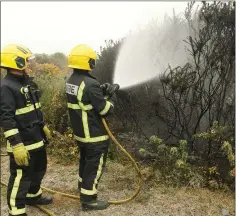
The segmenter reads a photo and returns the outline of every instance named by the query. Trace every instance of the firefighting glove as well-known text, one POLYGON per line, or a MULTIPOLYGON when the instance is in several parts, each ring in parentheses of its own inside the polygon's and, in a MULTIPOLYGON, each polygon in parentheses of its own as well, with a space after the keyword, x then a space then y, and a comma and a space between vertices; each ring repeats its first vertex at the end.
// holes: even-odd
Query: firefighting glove
POLYGON ((106 91, 108 96, 108 98, 112 97, 119 88, 119 85, 117 84, 113 84, 109 86, 108 87, 106 91))
POLYGON ((28 150, 26 149, 23 143, 19 143, 21 144, 17 144, 17 145, 12 147, 14 158, 17 165, 22 166, 27 166, 29 165, 29 161, 30 157, 28 150))
POLYGON ((50 140, 52 137, 51 133, 48 127, 45 125, 43 128, 43 130, 47 138, 50 140))
POLYGON ((107 95, 107 90, 110 85, 111 87, 111 84, 109 83, 105 83, 101 85, 100 86, 101 90, 102 88, 103 95, 107 95))

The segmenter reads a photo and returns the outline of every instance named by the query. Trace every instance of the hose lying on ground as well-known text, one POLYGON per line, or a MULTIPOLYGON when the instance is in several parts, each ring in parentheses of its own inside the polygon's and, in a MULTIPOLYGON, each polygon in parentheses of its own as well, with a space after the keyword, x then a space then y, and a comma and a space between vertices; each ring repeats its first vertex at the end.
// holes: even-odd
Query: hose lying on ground
MULTIPOLYGON (((141 172, 138 166, 135 161, 132 157, 120 144, 113 135, 110 130, 104 118, 103 117, 102 121, 105 127, 108 134, 112 140, 120 149, 129 159, 132 163, 138 175, 138 183, 137 188, 133 195, 126 199, 120 200, 109 200, 109 203, 112 204, 120 204, 128 202, 135 198, 138 194, 141 188, 142 182, 142 177, 141 172)), ((76 199, 80 199, 80 197, 75 195, 65 193, 50 189, 45 187, 40 187, 44 190, 52 193, 56 193, 69 198, 76 199)), ((42 211, 51 216, 54 214, 49 214, 45 211, 43 210, 42 206, 38 206, 36 207, 40 207, 42 211)), ((46 210, 48 211, 47 208, 46 210)))
POLYGON ((57 216, 55 214, 46 208, 40 205, 36 205, 36 207, 40 209, 41 211, 50 216, 57 216))

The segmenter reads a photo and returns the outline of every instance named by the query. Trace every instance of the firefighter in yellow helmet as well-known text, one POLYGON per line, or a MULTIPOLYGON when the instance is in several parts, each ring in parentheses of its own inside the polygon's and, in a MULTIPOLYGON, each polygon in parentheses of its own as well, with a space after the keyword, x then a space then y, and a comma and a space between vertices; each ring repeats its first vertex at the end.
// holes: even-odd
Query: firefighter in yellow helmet
POLYGON ((1 82, 0 115, 0 126, 3 128, 5 137, 7 141, 7 150, 10 160, 10 176, 8 185, 7 198, 9 209, 9 215, 27 215, 26 212, 25 205, 48 204, 52 202, 52 197, 43 196, 40 188, 41 182, 46 172, 47 160, 45 145, 47 141, 47 135, 50 139, 50 132, 44 123, 42 111, 40 111, 39 92, 38 87, 31 77, 27 73, 29 69, 30 63, 34 57, 31 51, 27 48, 21 45, 11 44, 1 50, 1 68, 7 69, 7 74, 1 82))
POLYGON ((99 82, 89 73, 95 66, 95 62, 97 55, 88 45, 80 44, 72 49, 72 50, 68 57, 69 67, 73 69, 73 73, 68 79, 66 83, 66 89, 69 112, 72 129, 73 129, 74 137, 77 141, 80 152, 79 171, 79 182, 78 186, 80 190, 81 201, 83 210, 101 210, 108 207, 108 201, 102 201, 97 199, 97 189, 98 183, 105 165, 109 143, 109 137, 102 122, 102 117, 106 117, 112 112, 114 105, 114 94, 116 90, 116 86, 106 83, 104 85, 100 86, 99 82))

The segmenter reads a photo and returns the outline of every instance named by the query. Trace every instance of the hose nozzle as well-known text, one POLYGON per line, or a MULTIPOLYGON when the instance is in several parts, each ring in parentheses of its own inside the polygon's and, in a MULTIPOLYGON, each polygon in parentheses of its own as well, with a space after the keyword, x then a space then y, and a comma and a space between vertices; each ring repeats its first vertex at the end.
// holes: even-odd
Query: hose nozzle
POLYGON ((115 92, 119 90, 120 87, 119 84, 113 84, 114 88, 114 90, 115 92))

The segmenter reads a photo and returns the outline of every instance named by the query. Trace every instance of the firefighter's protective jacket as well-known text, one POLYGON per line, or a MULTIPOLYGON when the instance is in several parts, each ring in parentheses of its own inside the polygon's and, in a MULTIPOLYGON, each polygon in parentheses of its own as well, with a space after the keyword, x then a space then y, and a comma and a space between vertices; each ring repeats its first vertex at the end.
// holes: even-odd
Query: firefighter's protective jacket
POLYGON ((68 79, 66 85, 66 90, 68 102, 67 105, 69 109, 70 120, 74 134, 76 140, 82 143, 95 143, 107 140, 109 139, 109 137, 102 122, 102 117, 106 116, 112 112, 114 106, 112 100, 105 99, 99 84, 97 80, 86 71, 82 70, 74 69, 73 73, 68 79))
POLYGON ((37 86, 30 77, 26 76, 22 77, 18 76, 8 73, 2 81, 1 79, 1 87, 0 110, 0 126, 3 128, 5 137, 7 140, 7 151, 12 153, 12 146, 22 143, 25 145, 27 150, 31 151, 35 151, 40 149, 44 147, 44 142, 45 136, 42 131, 43 124, 43 116, 40 110, 39 93, 37 86))

